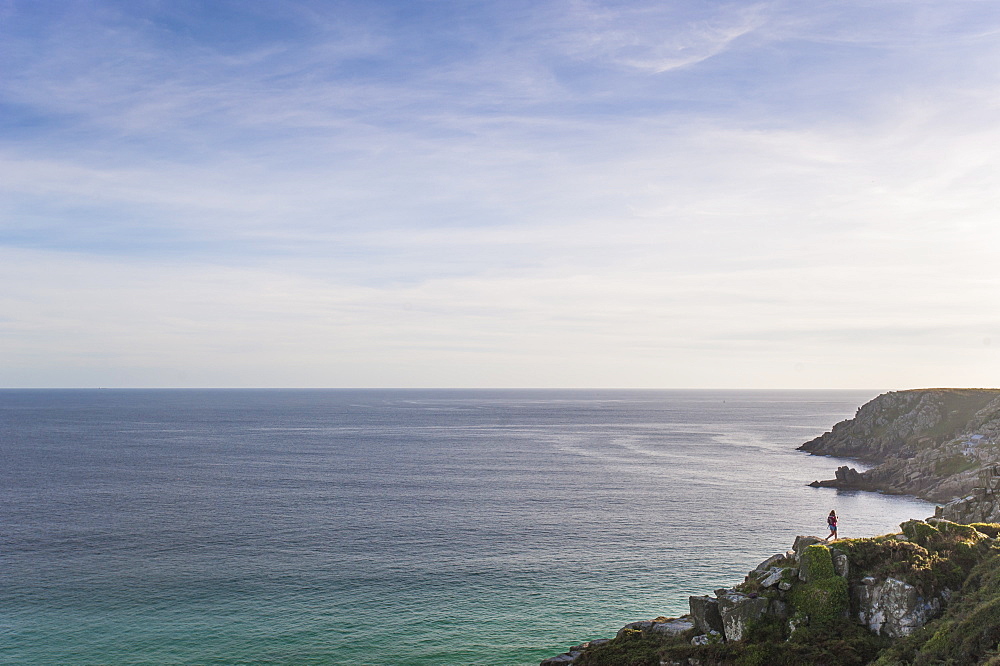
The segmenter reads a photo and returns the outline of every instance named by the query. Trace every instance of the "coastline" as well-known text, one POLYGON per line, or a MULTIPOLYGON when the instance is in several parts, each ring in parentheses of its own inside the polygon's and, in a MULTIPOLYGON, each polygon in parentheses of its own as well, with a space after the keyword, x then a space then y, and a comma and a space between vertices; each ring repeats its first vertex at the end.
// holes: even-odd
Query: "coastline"
MULTIPOLYGON (((860 407, 855 417, 838 423, 830 431, 796 448, 816 456, 846 458, 872 466, 860 472, 848 465, 839 466, 833 480, 815 481, 809 486, 878 495, 909 496, 930 501, 950 500, 925 522, 915 516, 900 525, 904 532, 878 537, 890 542, 907 543, 930 539, 927 535, 941 531, 967 535, 970 529, 945 518, 975 519, 978 524, 1000 521, 1000 465, 1000 454, 991 447, 1000 434, 1000 391, 939 389, 884 394, 860 407), (974 458, 977 464, 966 469, 941 463, 974 458), (955 442, 966 440, 961 459, 956 459, 955 442), (969 456, 968 440, 974 436, 979 449, 969 456), (996 469, 995 479, 989 481, 981 469, 996 469), (964 402, 965 409, 952 409, 942 414, 941 404, 952 408, 964 402), (978 494, 957 496, 974 488, 980 483, 978 494), (985 495, 997 497, 994 502, 984 506, 985 495), (938 405, 936 415, 927 405, 938 405)), ((603 663, 586 659, 586 655, 607 653, 628 638, 647 640, 651 636, 704 646, 710 643, 739 643, 752 624, 769 614, 792 625, 787 631, 795 632, 794 620, 789 620, 789 600, 780 595, 793 589, 790 573, 798 577, 803 553, 811 545, 828 550, 840 579, 848 580, 852 559, 833 544, 827 547, 818 537, 797 537, 791 550, 766 559, 748 574, 741 585, 715 590, 715 596, 689 597, 690 612, 675 618, 662 617, 626 624, 613 638, 579 643, 560 655, 541 661, 542 666, 578 663, 603 663), (768 589, 770 599, 762 602, 759 589, 768 589)), ((912 584, 895 579, 867 577, 850 585, 851 614, 875 636, 906 637, 941 614, 955 591, 945 586, 926 600, 912 584)), ((971 530, 980 542, 992 537, 971 530)), ((857 540, 841 540, 846 546, 857 540)))

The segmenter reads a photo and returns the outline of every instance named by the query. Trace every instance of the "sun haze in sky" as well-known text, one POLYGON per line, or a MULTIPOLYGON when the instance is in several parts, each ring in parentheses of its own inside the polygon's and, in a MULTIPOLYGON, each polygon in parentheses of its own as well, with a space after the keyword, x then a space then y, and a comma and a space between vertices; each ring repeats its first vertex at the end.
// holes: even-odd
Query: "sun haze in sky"
POLYGON ((0 0, 0 386, 571 387, 889 388, 996 385, 1000 364, 1000 3, 962 0, 764 2, 527 0, 475 1, 0 0))

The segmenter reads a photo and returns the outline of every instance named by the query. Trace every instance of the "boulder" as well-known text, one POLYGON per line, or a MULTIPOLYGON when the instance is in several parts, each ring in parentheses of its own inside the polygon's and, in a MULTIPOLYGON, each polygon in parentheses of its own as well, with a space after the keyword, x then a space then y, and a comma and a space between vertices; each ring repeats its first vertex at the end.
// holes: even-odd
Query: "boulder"
POLYGON ((861 474, 856 469, 845 466, 837 467, 835 474, 835 478, 839 481, 842 486, 858 486, 861 482, 861 474))
POLYGON ((621 628, 616 635, 616 638, 620 638, 629 631, 649 631, 655 623, 652 621, 637 621, 628 624, 621 628))
POLYGON ((773 567, 768 573, 760 582, 760 586, 767 588, 778 584, 783 579, 785 572, 789 570, 788 568, 773 567))
POLYGON ((912 585, 893 578, 888 578, 883 581, 873 582, 867 577, 860 583, 851 587, 852 604, 857 611, 857 619, 874 633, 896 638, 910 635, 940 613, 942 607, 940 599, 925 600, 912 585))
POLYGON ((831 548, 831 552, 834 568, 836 574, 845 578, 848 578, 850 568, 848 554, 834 548, 831 548))
POLYGON ((675 636, 691 630, 695 628, 695 623, 689 618, 678 618, 669 620, 662 622, 654 622, 650 631, 671 636, 675 636))
POLYGON ((669 635, 678 635, 687 631, 694 629, 696 625, 693 616, 686 616, 681 618, 673 618, 669 619, 659 618, 657 620, 632 622, 621 628, 617 634, 619 638, 629 631, 654 632, 669 635))
POLYGON ((609 642, 610 639, 598 639, 586 642, 569 648, 567 652, 544 660, 540 662, 540 666, 560 666, 574 663, 579 656, 588 648, 597 646, 609 642))
POLYGON ((769 605, 769 600, 765 597, 744 594, 731 590, 719 597, 719 611, 722 619, 724 636, 727 641, 741 641, 745 635, 748 624, 758 619, 767 612, 769 605))
POLYGON ((750 572, 750 576, 755 577, 760 575, 772 568, 775 563, 787 557, 786 553, 780 553, 771 556, 759 564, 755 569, 750 572))
POLYGON ((825 543, 821 538, 813 536, 796 536, 793 546, 793 551, 797 560, 806 548, 811 545, 825 543))
POLYGON ((723 624, 719 609, 719 604, 718 600, 708 596, 691 596, 689 599, 690 614, 698 631, 705 633, 715 632, 722 633, 723 629, 723 624))

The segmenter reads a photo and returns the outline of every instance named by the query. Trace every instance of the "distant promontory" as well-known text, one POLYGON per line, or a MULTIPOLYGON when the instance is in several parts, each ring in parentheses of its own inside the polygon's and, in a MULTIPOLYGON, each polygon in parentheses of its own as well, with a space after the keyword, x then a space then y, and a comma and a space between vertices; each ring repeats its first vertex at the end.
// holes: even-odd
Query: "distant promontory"
POLYGON ((814 482, 815 486, 878 491, 897 494, 910 494, 927 500, 946 504, 939 513, 952 521, 993 522, 1000 520, 1000 503, 991 502, 992 493, 984 493, 1000 482, 1000 389, 919 389, 884 393, 860 407, 854 418, 836 424, 831 431, 802 445, 799 449, 813 454, 855 458, 875 466, 863 473, 842 465, 834 479, 814 482))

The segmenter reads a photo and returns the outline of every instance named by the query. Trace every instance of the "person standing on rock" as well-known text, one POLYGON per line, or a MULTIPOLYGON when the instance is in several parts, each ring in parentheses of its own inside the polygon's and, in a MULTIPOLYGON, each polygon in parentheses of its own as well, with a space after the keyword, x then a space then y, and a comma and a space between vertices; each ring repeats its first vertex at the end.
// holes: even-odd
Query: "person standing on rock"
POLYGON ((831 510, 827 518, 827 523, 831 533, 823 540, 826 542, 837 539, 837 529, 838 519, 835 510, 831 510))

